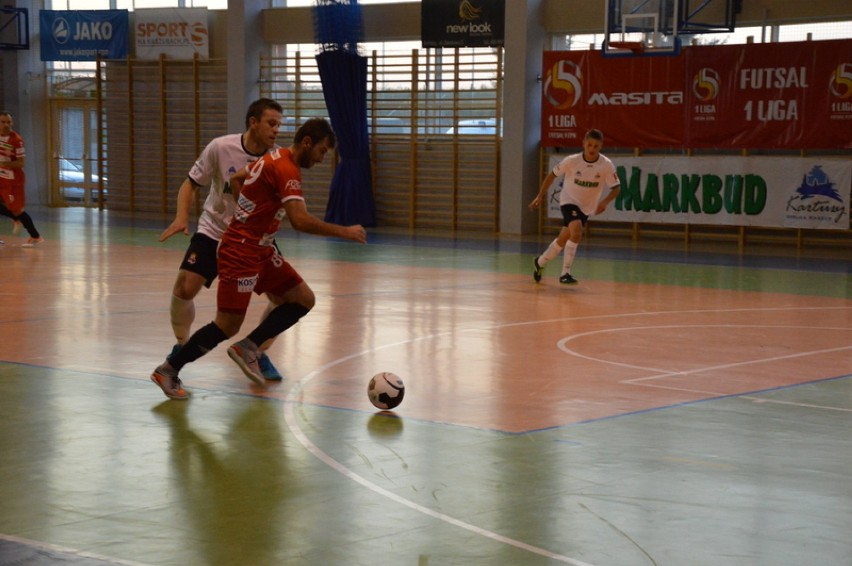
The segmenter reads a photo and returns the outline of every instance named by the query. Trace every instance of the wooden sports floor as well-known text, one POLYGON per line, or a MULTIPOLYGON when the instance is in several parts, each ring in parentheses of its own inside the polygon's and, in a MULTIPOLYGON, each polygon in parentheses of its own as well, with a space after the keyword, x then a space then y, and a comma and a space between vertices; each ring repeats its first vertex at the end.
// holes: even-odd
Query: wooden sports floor
MULTIPOLYGON (((270 352, 287 379, 262 390, 245 379, 221 346, 182 372, 193 397, 189 402, 168 401, 148 377, 172 348, 168 297, 187 238, 156 242, 165 221, 76 209, 36 209, 33 215, 48 241, 27 250, 2 222, 0 314, 0 565, 507 565, 850 565, 852 552, 852 249, 747 246, 745 254, 728 242, 685 248, 681 242, 632 244, 599 237, 582 244, 573 272, 581 285, 561 288, 555 261, 538 285, 531 278, 531 260, 551 238, 458 238, 373 231, 366 246, 284 232, 278 244, 317 293, 317 306, 302 322, 279 338, 270 352), (374 409, 366 397, 367 380, 380 370, 398 373, 408 386, 403 404, 390 415, 374 409)), ((215 292, 199 295, 195 329, 213 319, 215 292)), ((252 329, 264 305, 255 298, 243 334, 252 329)))

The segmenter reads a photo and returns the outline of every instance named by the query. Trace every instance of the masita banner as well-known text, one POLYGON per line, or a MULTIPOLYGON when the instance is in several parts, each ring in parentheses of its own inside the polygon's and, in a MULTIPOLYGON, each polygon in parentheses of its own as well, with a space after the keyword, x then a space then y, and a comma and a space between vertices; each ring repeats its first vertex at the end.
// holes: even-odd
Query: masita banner
POLYGON ((150 9, 139 9, 134 12, 135 44, 135 53, 137 58, 143 60, 154 60, 164 55, 171 60, 192 60, 196 55, 203 60, 209 59, 208 13, 206 8, 152 8, 150 9))
MULTIPOLYGON (((619 196, 598 219, 608 221, 777 227, 845 230, 849 228, 850 202, 852 195, 852 161, 846 159, 769 157, 708 157, 646 156, 642 157, 613 157, 621 183, 619 196)), ((551 187, 548 202, 548 217, 561 218, 558 203, 563 180, 559 178, 551 187)), ((565 155, 553 155, 550 160, 551 170, 565 155)))
POLYGON ((807 149, 852 149, 852 39, 836 40, 762 44, 700 46, 684 47, 678 56, 607 58, 598 51, 544 51, 542 74, 542 145, 556 147, 578 146, 589 128, 603 130, 609 147, 672 148, 807 149))

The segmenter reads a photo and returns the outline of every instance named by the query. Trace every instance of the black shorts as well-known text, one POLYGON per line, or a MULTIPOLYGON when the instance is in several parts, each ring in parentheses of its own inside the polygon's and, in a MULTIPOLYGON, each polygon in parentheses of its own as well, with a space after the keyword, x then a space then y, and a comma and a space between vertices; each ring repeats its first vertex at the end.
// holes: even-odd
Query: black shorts
POLYGON ((184 257, 180 266, 180 269, 195 273, 205 278, 205 285, 208 289, 212 284, 218 274, 217 263, 217 249, 220 242, 206 235, 196 232, 192 237, 184 257))
POLYGON ((564 204, 560 208, 563 218, 564 226, 568 226, 573 221, 580 220, 583 226, 585 226, 588 220, 588 216, 582 212, 582 211, 577 205, 571 204, 564 204))

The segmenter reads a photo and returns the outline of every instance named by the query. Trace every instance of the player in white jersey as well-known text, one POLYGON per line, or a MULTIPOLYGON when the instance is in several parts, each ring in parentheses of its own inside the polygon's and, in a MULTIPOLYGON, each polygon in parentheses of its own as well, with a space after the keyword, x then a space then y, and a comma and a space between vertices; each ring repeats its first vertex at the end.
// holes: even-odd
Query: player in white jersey
POLYGON ((601 130, 591 129, 585 134, 583 142, 583 152, 569 155, 553 168, 542 182, 539 192, 529 205, 530 209, 534 210, 540 207, 550 185, 560 176, 564 177, 562 189, 560 193, 560 206, 563 217, 564 224, 558 236, 541 255, 533 259, 533 276, 535 281, 540 282, 545 264, 564 251, 562 273, 559 279, 560 283, 569 285, 579 283, 570 273, 577 248, 581 240, 584 227, 590 216, 604 212, 609 204, 618 195, 620 188, 620 181, 616 173, 615 167, 610 159, 600 153, 604 138, 601 130), (601 200, 601 196, 606 187, 610 192, 601 200))
MULTIPOLYGON (((174 220, 160 235, 161 242, 178 233, 189 235, 189 216, 197 190, 201 187, 209 187, 196 232, 192 237, 180 267, 173 289, 170 306, 171 323, 177 343, 171 354, 175 354, 191 335, 191 327, 195 317, 194 299, 203 286, 210 287, 217 274, 217 246, 234 213, 235 203, 229 184, 230 177, 274 148, 282 117, 282 106, 273 100, 262 98, 253 102, 247 110, 245 133, 220 136, 210 141, 196 161, 179 189, 177 208, 174 220)), ((282 376, 263 352, 259 361, 264 378, 271 380, 281 380, 282 376)), ((264 317, 275 307, 268 304, 264 317)), ((261 350, 270 347, 268 342, 261 350)))

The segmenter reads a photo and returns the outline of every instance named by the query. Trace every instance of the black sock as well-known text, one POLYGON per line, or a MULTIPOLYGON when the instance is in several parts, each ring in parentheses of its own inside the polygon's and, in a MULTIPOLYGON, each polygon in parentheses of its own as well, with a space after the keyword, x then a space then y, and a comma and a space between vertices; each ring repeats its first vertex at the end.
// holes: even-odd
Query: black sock
POLYGON ((31 238, 39 238, 40 234, 36 228, 32 219, 28 213, 24 211, 14 219, 22 223, 22 224, 29 234, 31 238))
POLYGON ((175 370, 180 371, 183 366, 194 361, 203 356, 227 338, 224 332, 213 322, 212 322, 196 331, 177 353, 168 357, 167 361, 175 370))
POLYGON ((259 346, 268 340, 283 332, 295 324, 305 315, 309 312, 309 309, 298 303, 285 303, 272 310, 269 315, 246 337, 255 344, 259 346))

